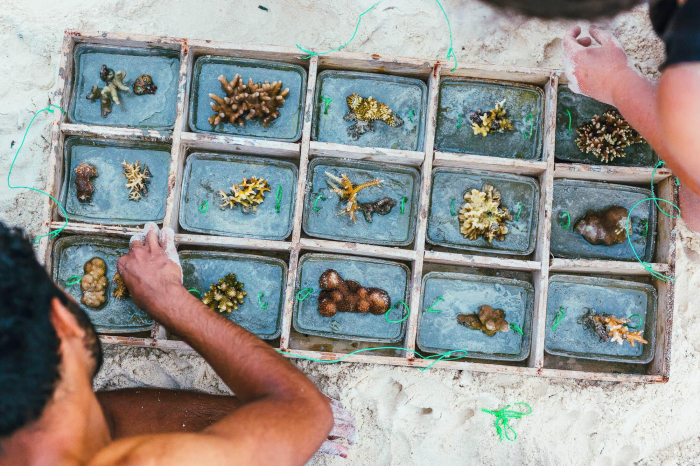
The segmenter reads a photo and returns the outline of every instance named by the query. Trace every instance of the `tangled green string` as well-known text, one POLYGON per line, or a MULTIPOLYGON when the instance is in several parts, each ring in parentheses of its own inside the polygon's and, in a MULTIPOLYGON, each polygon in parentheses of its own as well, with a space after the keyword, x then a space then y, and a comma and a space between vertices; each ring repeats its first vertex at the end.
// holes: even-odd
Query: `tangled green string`
POLYGON ((524 129, 523 131, 523 135, 524 135, 526 139, 530 139, 532 137, 534 130, 534 117, 532 113, 530 113, 527 118, 526 121, 526 125, 528 120, 530 121, 530 130, 529 135, 524 129))
POLYGON ((433 310, 434 306, 436 306, 438 302, 442 301, 444 302, 445 301, 443 297, 439 296, 438 296, 431 306, 427 309, 426 310, 425 312, 434 313, 440 313, 444 311, 440 310, 433 310))
POLYGON ((79 275, 73 275, 67 279, 66 285, 68 286, 72 286, 77 284, 81 282, 81 276, 79 275))
POLYGON ((401 198, 400 207, 400 213, 403 214, 404 214, 405 210, 405 204, 407 200, 407 197, 403 197, 401 198))
POLYGON ((34 239, 34 243, 38 244, 43 237, 47 237, 52 238, 58 236, 61 232, 68 224, 68 214, 60 202, 51 195, 41 190, 32 187, 24 186, 12 186, 10 180, 11 174, 18 156, 24 144, 32 124, 40 113, 45 112, 54 113, 52 107, 60 110, 63 114, 67 114, 60 106, 49 104, 48 107, 38 110, 34 115, 30 121, 15 155, 10 167, 7 178, 7 184, 9 189, 25 189, 40 193, 48 197, 56 203, 63 213, 64 219, 64 225, 58 229, 43 235, 41 235, 34 239))
POLYGON ((629 323, 625 325, 630 329, 634 329, 632 330, 639 328, 642 324, 642 320, 640 315, 638 314, 633 314, 629 317, 630 321, 631 321, 633 317, 637 317, 638 321, 639 320, 636 326, 629 325, 631 324, 629 323))
POLYGON ((258 303, 262 310, 266 310, 268 306, 268 302, 262 302, 262 298, 264 297, 264 293, 263 292, 259 292, 258 295, 258 303))
POLYGON ((558 216, 560 220, 561 219, 560 225, 563 229, 567 230, 570 226, 571 220, 570 214, 568 212, 564 211, 565 212, 561 212, 558 216), (566 224, 565 225, 564 220, 566 220, 566 224))
POLYGON ((510 441, 513 441, 517 439, 517 432, 510 426, 509 421, 511 419, 519 419, 526 415, 532 414, 532 409, 530 405, 526 403, 519 402, 512 405, 522 405, 528 408, 527 412, 512 410, 508 409, 512 406, 508 405, 502 409, 497 411, 493 411, 482 408, 482 412, 494 415, 496 419, 494 424, 495 426, 501 442, 502 442, 504 438, 510 441), (513 438, 509 437, 512 432, 513 438))
POLYGON ((565 312, 563 307, 560 307, 555 317, 554 322, 552 328, 552 330, 556 330, 558 326, 565 317, 565 312))
POLYGON ((313 208, 316 212, 317 211, 321 210, 322 207, 317 207, 317 202, 320 200, 324 201, 326 200, 325 196, 322 195, 324 194, 319 194, 314 201, 313 206, 313 208))
POLYGON ((510 328, 521 335, 523 335, 523 332, 519 325, 515 323, 510 323, 510 328))
POLYGON ((298 292, 296 297, 298 301, 302 301, 307 298, 309 294, 313 293, 313 288, 307 288, 303 289, 298 292))
POLYGON ((408 318, 410 314, 410 310, 407 304, 403 301, 398 301, 396 304, 385 313, 385 320, 390 323, 399 323, 404 321, 408 318), (405 316, 402 318, 398 320, 390 320, 388 316, 388 315, 392 310, 397 309, 398 309, 399 305, 403 305, 407 311, 405 316))
POLYGON ((408 114, 408 118, 411 123, 413 122, 413 117, 415 114, 414 110, 412 109, 411 108, 408 114))
POLYGON ((327 98, 323 96, 320 96, 320 97, 324 102, 324 114, 328 114, 328 106, 332 101, 332 99, 331 98, 327 98))
POLYGON ((204 201, 199 207, 199 212, 203 214, 208 212, 208 201, 204 201))

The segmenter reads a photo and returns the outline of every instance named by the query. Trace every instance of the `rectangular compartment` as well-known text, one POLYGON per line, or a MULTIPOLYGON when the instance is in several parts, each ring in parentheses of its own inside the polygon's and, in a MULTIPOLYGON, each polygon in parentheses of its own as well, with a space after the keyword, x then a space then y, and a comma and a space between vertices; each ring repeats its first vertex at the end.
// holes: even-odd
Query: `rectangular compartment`
MULTIPOLYGON (((651 197, 651 191, 647 189, 614 184, 564 179, 555 179, 553 186, 553 194, 551 240, 550 251, 556 257, 579 259, 603 259, 627 261, 635 261, 635 254, 627 241, 611 246, 589 244, 580 234, 573 231, 576 222, 584 217, 589 210, 598 211, 614 205, 623 207, 630 211, 638 202, 651 197), (569 222, 564 212, 568 212, 570 220, 569 222), (566 226, 568 222, 570 227, 565 229, 562 225, 566 226)), ((641 260, 648 262, 652 261, 656 231, 656 210, 652 200, 638 204, 631 215, 632 229, 631 239, 637 254, 641 260), (646 233, 644 223, 646 222, 646 233)))
MULTIPOLYGON (((526 281, 498 277, 442 272, 430 272, 423 277, 422 308, 419 315, 417 345, 421 350, 436 353, 442 353, 452 350, 466 350, 469 358, 498 360, 523 361, 529 356, 532 331, 532 313, 534 301, 534 287, 526 281), (477 313, 482 305, 488 305, 496 309, 504 309, 509 324, 517 324, 522 331, 522 336, 512 328, 507 332, 500 332, 491 337, 478 330, 466 328, 457 322, 457 315, 477 313)), ((455 353, 449 357, 455 357, 460 354, 455 353)))
POLYGON ((191 91, 189 122, 190 129, 195 132, 215 133, 291 142, 297 141, 301 136, 307 76, 306 70, 300 66, 288 63, 227 57, 202 56, 195 61, 191 91), (288 88, 289 92, 282 107, 278 109, 281 115, 264 127, 259 119, 247 120, 243 126, 223 122, 213 128, 208 119, 212 116, 211 99, 208 94, 215 94, 221 97, 226 97, 218 77, 222 75, 230 81, 239 73, 246 85, 251 78, 255 83, 268 81, 272 82, 281 80, 283 89, 288 88))
POLYGON ((428 243, 439 246, 498 254, 529 255, 535 250, 539 205, 539 185, 534 179, 522 176, 502 173, 477 171, 462 169, 436 168, 432 175, 432 189, 426 238, 428 243), (485 184, 490 184, 501 192, 501 205, 506 207, 514 220, 505 222, 509 231, 503 242, 495 238, 491 244, 481 235, 475 240, 466 239, 461 233, 458 217, 460 208, 464 202, 463 196, 468 189, 482 189, 485 184))
POLYGON ((541 160, 544 122, 544 93, 541 88, 531 85, 471 79, 446 78, 441 81, 438 108, 435 145, 435 149, 440 151, 529 160, 541 160), (490 133, 486 136, 475 134, 471 126, 470 114, 480 109, 484 112, 494 108, 495 104, 504 100, 507 117, 511 120, 514 130, 490 133))
MULTIPOLYGON (((71 221, 115 225, 139 225, 148 222, 161 223, 165 214, 165 206, 168 189, 169 170, 171 161, 170 145, 145 142, 126 142, 97 139, 69 138, 65 141, 64 168, 64 175, 60 201, 66 210, 71 221), (141 162, 147 166, 151 174, 148 186, 148 193, 138 201, 129 201, 129 190, 126 186, 127 181, 123 174, 122 161, 129 163, 141 162), (94 190, 91 202, 85 203, 78 202, 74 169, 83 162, 93 166, 98 170, 98 176, 92 179, 94 190)), ((63 218, 63 213, 59 208, 58 213, 63 218)))
POLYGON ((320 72, 316 85, 314 120, 312 131, 312 139, 321 142, 336 143, 366 147, 419 151, 423 148, 426 117, 427 97, 427 85, 419 79, 371 73, 365 73, 349 71, 327 71, 320 72), (343 119, 349 112, 346 98, 355 92, 364 98, 372 97, 380 103, 385 104, 404 121, 400 127, 392 127, 380 121, 375 121, 373 125, 374 131, 362 134, 356 141, 348 133, 348 128, 355 123, 343 119), (326 108, 326 101, 331 99, 326 108))
POLYGON ((405 332, 409 296, 410 274, 408 267, 400 263, 368 258, 323 254, 306 254, 299 260, 297 283, 293 315, 293 325, 295 330, 302 334, 313 335, 346 340, 393 343, 401 340, 405 332), (354 280, 364 287, 373 287, 383 289, 390 295, 391 307, 388 314, 380 315, 344 312, 339 312, 331 318, 321 316, 318 311, 319 277, 328 269, 335 269, 344 280, 354 280), (301 290, 312 289, 303 300, 299 300, 301 290), (400 300, 407 306, 399 305, 400 300))
POLYGON ((180 61, 179 52, 172 50, 153 48, 146 49, 80 44, 75 47, 74 56, 74 82, 72 100, 69 109, 69 118, 72 122, 85 124, 163 130, 172 130, 175 121, 180 61), (124 84, 129 87, 128 91, 118 91, 120 105, 113 104, 111 112, 106 118, 102 118, 100 98, 93 102, 86 98, 95 84, 102 88, 105 84, 100 77, 100 71, 103 64, 116 72, 126 71, 124 84), (134 81, 143 74, 149 75, 157 88, 155 94, 136 95, 133 91, 134 81))
POLYGON ((273 240, 283 240, 291 233, 298 172, 295 164, 277 159, 268 159, 256 157, 221 154, 194 153, 189 155, 185 166, 180 204, 179 221, 182 229, 202 233, 273 240), (265 199, 254 212, 244 213, 240 206, 233 209, 220 207, 221 197, 218 193, 222 190, 229 194, 232 186, 252 177, 267 179, 271 190, 265 192, 265 199), (282 189, 279 212, 276 211, 276 198, 279 185, 282 189))
POLYGON ((153 323, 152 319, 144 312, 137 308, 129 296, 119 299, 112 297, 114 286, 113 277, 117 270, 116 265, 118 258, 129 251, 128 241, 96 236, 70 236, 56 240, 53 250, 52 276, 54 281, 80 304, 82 295, 80 284, 66 285, 78 276, 82 277, 84 273, 84 264, 95 257, 103 258, 107 266, 106 276, 108 280, 107 300, 101 307, 96 309, 81 304, 82 307, 99 333, 134 333, 150 329, 153 323))
POLYGON ((244 283, 243 290, 248 293, 238 310, 220 314, 264 340, 272 340, 280 336, 281 328, 281 318, 287 274, 287 265, 282 261, 276 258, 228 252, 204 251, 186 251, 179 252, 183 275, 183 284, 189 290, 198 290, 199 294, 192 293, 201 298, 209 290, 209 286, 230 273, 235 273, 238 281, 244 283))
POLYGON ((419 180, 419 174, 416 169, 373 162, 361 162, 341 160, 330 158, 316 158, 309 165, 309 178, 303 218, 303 228, 305 233, 313 237, 391 246, 406 246, 413 241, 415 229, 419 180), (339 215, 346 205, 327 183, 327 173, 339 178, 344 173, 355 186, 377 179, 383 180, 382 184, 363 189, 357 195, 358 203, 374 202, 385 197, 393 199, 396 203, 387 215, 372 214, 373 222, 367 222, 361 211, 357 210, 355 224, 347 214, 339 215), (403 214, 401 207, 403 197, 403 214))
POLYGON ((605 112, 614 107, 583 95, 574 93, 565 85, 560 85, 558 90, 555 141, 555 156, 557 161, 572 163, 581 163, 595 165, 650 167, 655 166, 658 162, 658 157, 649 144, 645 142, 632 145, 624 149, 625 157, 615 159, 607 164, 591 153, 587 154, 579 149, 576 143, 577 136, 577 130, 580 126, 589 121, 596 115, 602 116, 605 112))
POLYGON ((649 284, 607 278, 567 275, 555 275, 550 278, 546 320, 545 351, 552 355, 612 362, 621 362, 639 364, 649 363, 653 359, 655 350, 657 305, 657 293, 655 288, 649 284), (622 345, 612 342, 601 342, 599 337, 590 329, 585 329, 577 320, 586 312, 586 308, 594 309, 599 313, 628 318, 634 314, 639 315, 642 321, 643 337, 649 342, 645 344, 637 343, 634 348, 627 341, 622 345), (566 315, 559 323, 555 330, 552 329, 560 307, 566 315))

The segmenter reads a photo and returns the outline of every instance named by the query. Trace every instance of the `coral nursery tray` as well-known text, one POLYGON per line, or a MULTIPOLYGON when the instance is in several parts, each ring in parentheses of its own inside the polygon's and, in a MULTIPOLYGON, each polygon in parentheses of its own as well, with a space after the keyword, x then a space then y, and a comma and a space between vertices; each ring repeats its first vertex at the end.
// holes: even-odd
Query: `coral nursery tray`
POLYGON ((82 292, 80 283, 69 285, 75 281, 76 277, 83 277, 85 263, 96 257, 103 259, 107 267, 106 277, 109 283, 106 291, 107 301, 98 308, 82 306, 98 332, 105 333, 132 333, 141 331, 150 330, 153 323, 150 317, 136 306, 129 297, 118 299, 111 296, 115 285, 112 277, 117 271, 116 264, 120 256, 127 253, 129 249, 128 241, 92 236, 69 236, 56 241, 53 250, 53 279, 60 286, 77 302, 81 302, 82 292))
POLYGON ((309 165, 309 179, 310 193, 306 197, 306 205, 304 210, 303 229, 309 235, 315 237, 394 246, 406 246, 413 241, 416 220, 419 172, 413 168, 372 162, 341 161, 328 158, 316 158, 309 165), (369 223, 361 210, 355 211, 355 222, 351 219, 349 214, 341 214, 348 202, 334 192, 332 185, 341 186, 341 176, 345 174, 355 187, 381 179, 380 185, 366 187, 357 193, 357 204, 375 203, 388 197, 395 204, 387 214, 372 213, 369 217, 373 220, 369 223))
POLYGON ((381 74, 338 71, 325 71, 319 74, 315 98, 315 120, 313 128, 313 137, 316 141, 382 148, 418 151, 423 148, 427 94, 427 88, 422 80, 381 74), (381 121, 373 121, 373 130, 360 135, 355 141, 348 130, 354 123, 343 118, 349 113, 347 97, 355 93, 364 98, 371 97, 386 105, 404 121, 401 126, 393 127, 381 121))
POLYGON ((298 175, 296 166, 286 161, 248 156, 237 156, 222 154, 193 153, 188 157, 184 175, 184 182, 180 207, 180 225, 186 230, 203 233, 275 240, 282 240, 291 233, 295 193, 298 175), (233 207, 222 206, 221 191, 230 196, 232 185, 240 185, 245 178, 250 182, 252 177, 261 178, 268 181, 269 191, 264 192, 264 201, 253 210, 244 209, 240 204, 233 207), (277 203, 279 196, 279 210, 277 203))
POLYGON ((229 313, 222 313, 223 316, 263 339, 271 340, 279 337, 281 330, 281 318, 285 285, 287 276, 287 266, 283 261, 273 258, 228 252, 196 251, 180 251, 179 254, 183 272, 183 285, 197 297, 201 297, 208 291, 210 286, 230 273, 234 273, 238 281, 244 283, 243 289, 247 294, 239 308, 229 313))
POLYGON ((441 81, 436 132, 435 148, 440 151, 530 160, 540 160, 542 156, 542 149, 544 102, 544 93, 540 87, 526 85, 514 85, 510 83, 448 78, 441 81), (485 136, 474 132, 470 115, 478 111, 487 112, 495 106, 497 102, 504 102, 503 108, 507 111, 507 117, 512 123, 512 129, 501 132, 491 132, 485 136))
POLYGON ((528 255, 535 249, 540 194, 538 184, 534 179, 522 176, 491 172, 487 172, 458 169, 438 168, 433 171, 431 201, 426 239, 430 244, 467 250, 499 254, 528 255), (470 189, 482 190, 485 185, 491 185, 501 193, 501 205, 508 209, 513 220, 505 220, 508 232, 502 242, 496 237, 491 243, 482 235, 473 240, 467 238, 460 232, 459 208, 465 203, 463 196, 470 189))
POLYGON ((645 364, 653 360, 656 335, 657 305, 657 293, 655 288, 649 284, 595 277, 556 275, 550 279, 547 309, 545 351, 554 355, 603 361, 645 364), (634 347, 625 340, 622 345, 612 341, 604 342, 593 330, 585 328, 579 320, 589 309, 593 309, 599 314, 607 314, 632 320, 629 326, 640 325, 638 329, 643 331, 642 335, 648 344, 636 343, 634 347), (564 317, 555 325, 561 311, 564 317))
MULTIPOLYGON (((630 151, 624 161, 634 166, 555 163, 555 137, 562 129, 557 103, 570 98, 562 70, 449 62, 444 60, 339 52, 301 57, 297 48, 103 32, 66 31, 54 103, 70 112, 54 112, 46 191, 68 208, 67 222, 52 199, 41 199, 38 254, 63 288, 80 301, 80 284, 67 286, 68 278, 82 277, 85 261, 97 256, 107 260, 109 300, 99 309, 87 309, 104 343, 187 350, 189 345, 135 308, 131 301, 112 298, 116 258, 127 251, 129 237, 150 219, 172 229, 183 261, 185 285, 202 293, 231 271, 247 293, 240 307, 225 316, 261 336, 284 356, 336 361, 576 379, 658 383, 669 380, 675 284, 675 265, 676 224, 674 218, 656 213, 653 203, 643 202, 633 211, 633 242, 654 276, 629 256, 630 246, 620 243, 620 255, 597 256, 570 231, 560 231, 561 189, 585 181, 604 186, 606 191, 577 191, 575 203, 566 206, 574 222, 588 209, 623 204, 647 194, 654 175, 654 195, 678 204, 676 181, 667 168, 655 170, 646 155, 630 151), (579 293, 581 306, 590 297, 599 312, 643 314, 646 343, 640 356, 626 352, 624 362, 587 360, 585 344, 598 345, 588 332, 567 337, 569 357, 546 342, 552 323, 548 308, 567 296, 559 292, 560 281, 555 274, 645 284, 601 287, 608 295, 579 293), (264 127, 254 115, 241 126, 222 123, 213 129, 208 119, 214 114, 209 94, 224 96, 219 75, 231 81, 238 72, 247 81, 280 80, 289 91, 280 115, 264 127), (512 218, 497 227, 503 238, 467 240, 460 232, 459 212, 467 189, 483 190, 485 183, 497 188, 512 218), (390 299, 375 289, 368 314, 341 311, 366 309, 366 298, 344 300, 334 315, 326 293, 319 309, 320 275, 333 267, 343 279, 387 291, 390 299), (524 332, 501 332, 492 338, 456 323, 456 314, 475 312, 485 303, 499 309, 524 332), (122 103, 103 119, 100 99, 85 99, 92 86, 101 84, 101 65, 125 72, 129 91, 117 91, 122 103), (490 110, 501 101, 514 130, 473 136, 469 112, 490 110), (153 173, 147 198, 128 202, 122 162, 144 161, 153 173), (76 204, 74 168, 83 159, 98 169, 92 203, 76 204), (341 199, 327 182, 344 174, 354 186, 377 179, 383 182, 357 191, 356 223, 343 211, 352 199, 341 199), (253 177, 265 179, 269 187, 255 210, 242 207, 232 188, 253 177), (640 297, 654 288, 658 313, 632 311, 630 296, 640 297), (135 96, 132 85, 141 74, 151 75, 157 93, 135 96), (466 357, 438 358, 440 352, 466 350, 466 357), (637 225, 645 218, 649 220, 646 238, 637 225), (221 190, 235 208, 222 208, 221 190), (371 224, 358 209, 373 210, 371 224), (426 312, 439 296, 444 298, 433 307, 442 313, 426 312), (422 359, 413 352, 434 353, 432 359, 422 359)), ((574 303, 570 302, 560 331, 577 319, 574 303)))
POLYGON ((230 134, 239 136, 292 142, 300 139, 307 77, 306 70, 300 66, 286 63, 225 57, 203 56, 196 60, 194 69, 189 124, 192 131, 230 134), (255 83, 260 83, 282 81, 282 90, 289 89, 283 105, 279 110, 280 116, 264 126, 262 120, 255 118, 245 121, 243 125, 221 122, 217 125, 212 125, 208 120, 214 113, 211 106, 212 100, 208 95, 215 94, 221 97, 227 97, 219 80, 221 75, 231 82, 236 75, 241 75, 244 84, 248 84, 250 79, 255 83))
POLYGON ((419 318, 417 344, 421 350, 434 353, 463 350, 468 351, 468 358, 519 361, 525 360, 529 354, 532 330, 531 325, 534 300, 534 288, 530 283, 520 280, 497 277, 439 272, 430 272, 423 277, 422 307, 419 318), (458 315, 478 313, 483 304, 505 311, 505 318, 509 324, 516 325, 522 331, 522 335, 511 327, 508 332, 499 332, 492 336, 488 336, 480 330, 473 330, 459 324, 457 320, 458 315))
POLYGON ((408 308, 405 304, 408 298, 409 270, 405 265, 399 263, 367 258, 354 258, 340 255, 308 254, 302 257, 299 263, 299 275, 293 324, 296 331, 303 334, 323 336, 330 338, 377 342, 393 343, 398 341, 403 337, 405 330, 405 318, 408 308), (352 280, 367 288, 380 288, 387 292, 391 300, 391 308, 388 313, 377 315, 370 313, 348 312, 338 312, 332 317, 325 317, 320 314, 318 308, 318 299, 321 289, 319 285, 319 278, 328 268, 337 271, 344 280, 352 280))
MULTIPOLYGON (((601 116, 613 107, 604 103, 574 92, 566 85, 560 85, 558 91, 555 147, 557 160, 570 163, 581 163, 595 165, 607 164, 592 153, 586 153, 580 150, 576 143, 578 137, 577 130, 582 125, 590 121, 596 115, 601 116)), ((648 143, 644 142, 631 145, 624 149, 625 157, 617 157, 606 165, 638 167, 648 167, 656 165, 658 157, 648 143)))
MULTIPOLYGON (((641 202, 651 197, 651 191, 647 189, 622 185, 576 180, 559 179, 553 182, 553 198, 551 236, 551 252, 556 257, 583 259, 634 260, 638 257, 642 260, 650 262, 653 254, 656 234, 656 210, 652 201, 641 202), (585 220, 588 211, 598 212, 613 206, 619 206, 631 212, 630 220, 629 237, 634 248, 634 252, 627 238, 621 243, 609 246, 602 244, 594 245, 587 241, 583 235, 574 231, 578 221, 583 220, 582 226, 588 224, 591 217, 585 220)), ((627 214, 621 223, 627 226, 627 214)), ((607 235, 613 235, 616 231, 611 231, 607 235)))
POLYGON ((69 114, 71 122, 84 124, 165 130, 172 129, 175 121, 178 90, 178 74, 180 66, 179 52, 162 48, 138 49, 123 47, 111 47, 82 44, 76 47, 74 53, 75 84, 69 114), (128 90, 118 91, 120 105, 113 104, 109 115, 102 117, 100 97, 93 102, 86 98, 95 84, 102 88, 106 85, 99 75, 103 64, 116 72, 123 71, 127 73, 123 81, 128 90), (157 88, 154 94, 137 95, 133 90, 133 83, 143 74, 149 75, 157 88))
POLYGON ((88 223, 130 225, 136 225, 152 222, 162 223, 165 213, 165 204, 171 156, 169 145, 159 143, 110 141, 99 139, 70 138, 65 142, 64 169, 64 177, 60 200, 71 220, 76 220, 88 223), (148 186, 148 193, 138 201, 129 200, 129 190, 126 186, 128 180, 125 178, 123 162, 131 164, 138 162, 147 167, 151 175, 148 186), (77 197, 76 176, 74 171, 82 162, 97 168, 98 176, 91 180, 94 190, 90 202, 80 202, 77 197))

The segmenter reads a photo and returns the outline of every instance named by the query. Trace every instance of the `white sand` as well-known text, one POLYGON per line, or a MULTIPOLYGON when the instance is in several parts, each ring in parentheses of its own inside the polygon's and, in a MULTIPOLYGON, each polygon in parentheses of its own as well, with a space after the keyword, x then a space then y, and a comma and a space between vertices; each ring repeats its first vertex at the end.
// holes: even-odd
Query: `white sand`
MULTIPOLYGON (((700 298, 700 238, 680 227, 677 269, 678 280, 674 326, 671 382, 657 386, 554 380, 436 370, 423 371, 377 366, 299 364, 327 395, 339 398, 356 414, 360 438, 349 460, 317 456, 311 464, 374 465, 628 465, 700 465, 700 341, 700 318, 691 300, 700 298), (498 443, 491 416, 481 412, 481 408, 497 409, 516 401, 531 403, 534 413, 512 423, 518 434, 518 441, 498 443)), ((294 44, 326 50, 346 41, 354 30, 358 14, 373 4, 371 0, 258 0, 252 3, 172 0, 64 0, 0 1, 0 41, 4 46, 0 61, 0 171, 4 179, 15 151, 10 151, 11 141, 19 142, 33 112, 49 103, 55 83, 64 28, 129 32, 290 46, 294 44), (259 3, 269 8, 269 13, 256 8, 259 3)), ((488 7, 469 0, 443 0, 453 26, 455 50, 460 61, 561 67, 561 37, 573 23, 540 21, 500 15, 488 7)), ((444 56, 449 45, 443 15, 432 0, 386 0, 364 18, 356 40, 347 50, 431 58, 444 56)), ((223 394, 227 389, 196 354, 137 349, 108 349, 105 369, 96 380, 98 388, 149 386, 194 389, 223 394)), ((604 24, 611 26, 643 73, 654 76, 664 50, 652 31, 643 8, 604 24)), ((15 169, 12 183, 43 187, 49 135, 45 120, 40 117, 15 169)), ((0 188, 0 218, 36 233, 39 222, 35 196, 0 188)))

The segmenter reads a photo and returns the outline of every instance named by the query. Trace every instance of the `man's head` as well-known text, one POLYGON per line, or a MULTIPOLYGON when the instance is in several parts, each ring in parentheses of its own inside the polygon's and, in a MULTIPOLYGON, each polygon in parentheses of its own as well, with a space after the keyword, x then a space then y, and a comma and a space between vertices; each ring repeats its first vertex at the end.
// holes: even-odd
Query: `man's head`
POLYGON ((101 349, 94 330, 87 316, 80 306, 55 285, 35 257, 31 243, 20 229, 7 227, 0 221, 0 438, 8 437, 20 429, 39 419, 60 385, 67 382, 61 378, 66 375, 66 367, 70 368, 71 376, 94 378, 102 360, 101 349))
POLYGON ((485 3, 518 13, 548 19, 558 18, 575 19, 594 19, 602 17, 610 17, 630 9, 639 4, 645 0, 481 0, 485 3))

